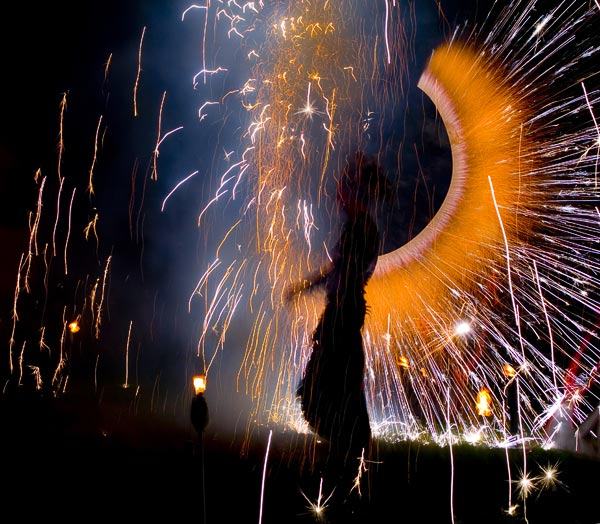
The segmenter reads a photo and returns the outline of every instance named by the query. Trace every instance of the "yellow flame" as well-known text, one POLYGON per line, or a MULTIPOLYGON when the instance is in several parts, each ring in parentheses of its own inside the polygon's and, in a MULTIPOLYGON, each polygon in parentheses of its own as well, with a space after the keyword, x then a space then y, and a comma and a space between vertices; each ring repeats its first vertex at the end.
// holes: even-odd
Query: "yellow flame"
POLYGON ((487 417, 491 415, 491 396, 489 392, 486 388, 482 388, 484 389, 480 390, 477 396, 477 401, 476 405, 478 410, 479 415, 487 417))
POLYGON ((410 367, 408 360, 409 359, 405 356, 401 355, 400 357, 399 355, 397 362, 399 367, 408 368, 410 367))
POLYGON ((194 389, 196 394, 201 393, 203 393, 206 389, 206 379, 205 375, 197 375, 193 377, 193 383, 194 389))

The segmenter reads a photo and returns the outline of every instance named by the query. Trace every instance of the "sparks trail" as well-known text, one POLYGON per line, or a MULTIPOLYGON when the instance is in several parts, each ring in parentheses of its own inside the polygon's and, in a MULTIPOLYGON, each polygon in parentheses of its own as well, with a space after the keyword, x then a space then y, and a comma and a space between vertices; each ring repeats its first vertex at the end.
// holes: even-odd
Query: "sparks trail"
MULTIPOLYGON (((551 24, 529 28, 503 15, 483 41, 457 33, 451 42, 435 51, 420 81, 420 86, 435 103, 448 130, 453 156, 453 177, 447 197, 431 223, 407 245, 381 257, 367 290, 367 300, 374 308, 365 327, 370 335, 371 362, 378 373, 397 378, 385 388, 384 398, 391 400, 385 411, 396 421, 412 421, 395 392, 414 388, 430 408, 417 418, 436 436, 447 418, 442 404, 431 398, 438 384, 450 380, 456 393, 450 415, 460 428, 478 425, 475 397, 485 389, 491 393, 490 426, 504 428, 504 386, 508 380, 501 371, 506 364, 518 370, 518 416, 514 408, 509 418, 512 427, 517 416, 523 438, 534 436, 544 442, 547 436, 537 422, 537 414, 552 408, 565 385, 566 364, 577 355, 582 338, 592 328, 597 309, 598 263, 588 230, 595 210, 587 203, 598 197, 594 182, 597 157, 586 157, 596 134, 593 118, 583 128, 570 124, 569 115, 589 105, 568 83, 568 69, 586 68, 588 55, 567 56, 571 25, 576 20, 582 35, 597 14, 580 7, 554 13, 551 24), (385 334, 396 357, 391 362, 383 360, 380 348, 385 334), (454 325, 466 319, 473 328, 466 336, 454 333, 454 325), (566 264, 562 258, 576 245, 582 248, 571 264, 566 264), (408 381, 395 369, 393 362, 408 363, 408 381), (557 93, 541 83, 541 73, 554 79, 557 93), (563 134, 550 136, 547 128, 562 124, 563 134), (566 61, 551 67, 547 62, 561 53, 566 61), (536 46, 529 41, 530 31, 536 31, 536 46), (383 321, 394 317, 390 333, 383 321), (572 303, 565 317, 561 303, 572 303), (578 314, 584 312, 582 325, 578 314)), ((373 390, 371 400, 378 405, 381 393, 373 390)), ((491 430, 483 438, 492 443, 496 437, 491 430)), ((588 402, 597 403, 597 397, 589 396, 588 402)))
MULTIPOLYGON (((228 243, 237 254, 235 264, 245 268, 236 282, 245 289, 242 297, 256 315, 240 370, 251 387, 249 393, 256 401, 256 413, 271 413, 274 420, 289 420, 289 415, 280 412, 290 408, 302 348, 296 346, 294 355, 280 355, 281 349, 286 346, 287 331, 277 313, 284 288, 291 282, 312 271, 326 256, 326 239, 335 228, 336 217, 332 218, 328 209, 333 201, 324 196, 335 189, 335 173, 341 170, 348 151, 356 148, 356 130, 360 128, 372 97, 379 97, 373 104, 379 109, 400 99, 398 91, 362 94, 360 80, 373 77, 369 63, 373 51, 362 38, 355 44, 348 46, 354 32, 363 22, 348 15, 367 6, 334 5, 330 2, 303 2, 296 4, 277 3, 267 9, 261 5, 257 12, 244 12, 243 22, 249 29, 239 43, 247 50, 249 78, 240 89, 228 89, 221 100, 222 107, 235 94, 248 114, 248 125, 243 137, 243 162, 234 161, 231 152, 226 155, 230 166, 239 165, 238 176, 221 177, 221 184, 200 214, 205 225, 210 217, 245 195, 240 217, 231 228, 224 227, 224 242, 217 247, 222 251, 228 243), (272 396, 272 386, 276 382, 278 391, 272 396), (276 362, 275 370, 269 362, 276 362)), ((405 71, 404 33, 386 44, 382 37, 377 47, 378 53, 386 47, 398 58, 390 64, 378 60, 377 68, 385 69, 387 77, 398 86, 404 85, 401 78, 405 71)), ((310 324, 319 310, 319 293, 316 299, 300 300, 296 306, 303 319, 292 328, 294 339, 314 329, 310 324)), ((232 289, 233 281, 224 281, 216 271, 212 276, 214 289, 232 289)), ((201 71, 232 71, 227 62, 208 66, 203 62, 201 71)), ((389 24, 397 24, 401 16, 399 7, 388 11, 389 24)), ((231 3, 226 9, 228 20, 241 22, 231 3)), ((212 310, 209 324, 219 317, 225 318, 220 310, 212 310)), ((202 123, 209 123, 211 113, 200 112, 202 123)), ((204 76, 209 84, 217 81, 216 75, 204 76)), ((377 133, 377 124, 372 122, 368 132, 377 133)), ((379 30, 391 32, 389 27, 378 26, 379 30)), ((224 144, 224 152, 231 149, 224 144)))
MULTIPOLYGON (((98 392, 98 385, 110 380, 106 373, 114 365, 110 339, 118 332, 119 314, 111 318, 108 310, 119 311, 123 295, 111 296, 112 286, 121 279, 120 269, 113 275, 113 266, 123 268, 125 257, 121 249, 113 256, 114 246, 122 243, 120 229, 110 230, 109 225, 113 218, 118 225, 122 210, 118 208, 119 195, 126 192, 109 173, 121 171, 122 166, 116 161, 111 166, 109 160, 114 159, 115 146, 125 149, 127 142, 120 143, 123 127, 131 124, 131 111, 121 111, 119 104, 109 104, 108 81, 109 63, 120 67, 122 57, 111 54, 108 62, 102 66, 104 73, 99 91, 82 93, 76 88, 69 91, 69 109, 74 111, 67 113, 67 93, 62 93, 58 113, 58 142, 55 155, 36 171, 34 180, 38 197, 29 216, 29 238, 19 263, 12 305, 13 319, 5 364, 1 370, 5 392, 26 391, 31 385, 44 396, 60 396, 89 387, 98 392), (83 115, 77 114, 82 97, 85 101, 83 115), (103 108, 101 116, 91 115, 99 105, 103 108), (56 170, 57 179, 46 174, 46 170, 56 170), (76 323, 78 330, 66 329, 76 323), (126 113, 128 117, 124 121, 120 118, 126 113)), ((129 71, 137 65, 137 77, 134 89, 134 112, 140 127, 148 126, 137 110, 137 93, 141 71, 142 43, 146 30, 144 26, 136 63, 129 64, 129 71)), ((140 334, 123 332, 121 348, 127 339, 125 384, 129 385, 128 366, 130 338, 141 338, 140 334)), ((171 131, 153 146, 151 139, 143 151, 158 153, 158 148, 171 131)), ((132 188, 132 212, 136 191, 132 188)), ((128 86, 120 86, 124 92, 130 91, 128 86)), ((118 357, 120 369, 122 359, 118 357)))

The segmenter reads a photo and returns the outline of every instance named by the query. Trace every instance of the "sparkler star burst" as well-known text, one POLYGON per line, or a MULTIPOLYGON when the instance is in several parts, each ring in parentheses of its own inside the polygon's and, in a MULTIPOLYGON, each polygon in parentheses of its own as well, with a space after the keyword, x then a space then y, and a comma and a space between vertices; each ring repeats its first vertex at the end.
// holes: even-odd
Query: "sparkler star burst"
POLYGON ((316 501, 314 502, 311 501, 304 492, 301 492, 302 496, 304 497, 308 504, 308 508, 314 515, 316 519, 320 521, 325 520, 325 516, 328 508, 328 504, 332 497, 334 493, 335 489, 330 493, 326 496, 323 492, 323 478, 321 478, 319 485, 319 492, 316 501))

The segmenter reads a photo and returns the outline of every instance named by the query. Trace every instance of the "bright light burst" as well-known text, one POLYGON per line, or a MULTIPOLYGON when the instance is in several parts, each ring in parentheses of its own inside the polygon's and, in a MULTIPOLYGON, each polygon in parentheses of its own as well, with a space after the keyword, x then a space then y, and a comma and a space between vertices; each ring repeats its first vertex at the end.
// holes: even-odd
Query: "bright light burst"
POLYGON ((527 473, 522 473, 520 477, 515 482, 518 488, 519 497, 523 500, 527 499, 532 492, 537 489, 537 479, 532 477, 527 473))
POLYGON ((325 496, 323 492, 323 478, 321 478, 319 485, 319 492, 316 501, 314 502, 311 501, 303 491, 301 493, 308 503, 308 507, 314 515, 317 520, 325 520, 325 517, 329 502, 334 494, 335 488, 329 495, 325 496))
POLYGON ((560 487, 566 488, 560 480, 559 475, 558 463, 554 464, 548 464, 545 468, 541 467, 542 474, 537 478, 537 483, 540 485, 541 489, 549 489, 554 490, 560 487))

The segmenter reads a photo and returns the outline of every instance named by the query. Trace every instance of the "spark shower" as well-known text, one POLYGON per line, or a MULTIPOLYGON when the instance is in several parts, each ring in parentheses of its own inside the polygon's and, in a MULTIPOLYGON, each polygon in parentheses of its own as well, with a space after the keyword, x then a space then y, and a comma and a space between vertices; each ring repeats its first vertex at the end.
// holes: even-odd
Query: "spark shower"
POLYGON ((425 8, 412 2, 382 1, 210 2, 185 7, 177 23, 195 38, 185 53, 196 69, 172 92, 159 86, 164 62, 150 64, 154 26, 142 27, 135 54, 107 57, 101 83, 106 110, 95 120, 85 169, 69 170, 68 93, 58 113, 59 142, 54 165, 41 168, 35 177, 38 196, 29 214, 29 239, 16 273, 6 381, 66 393, 81 364, 90 383, 114 380, 156 406, 164 362, 175 379, 160 399, 180 409, 189 393, 189 377, 200 370, 207 375, 207 387, 225 388, 220 370, 227 366, 231 389, 250 403, 248 424, 275 425, 306 431, 294 393, 310 350, 309 337, 323 305, 321 294, 302 295, 290 308, 281 298, 286 285, 323 264, 337 232, 338 218, 334 212, 335 178, 346 157, 359 147, 376 157, 398 189, 396 203, 378 205, 378 219, 384 240, 377 268, 367 288, 368 314, 364 332, 367 361, 366 390, 374 435, 386 439, 426 438, 442 442, 475 438, 488 445, 531 439, 545 446, 552 443, 551 421, 560 417, 578 427, 598 405, 598 296, 599 154, 597 50, 600 42, 593 28, 600 10, 597 2, 509 2, 473 19, 447 18, 443 3, 425 8), (172 263, 170 311, 160 303, 168 293, 139 275, 140 306, 129 293, 117 316, 108 306, 135 275, 157 267, 161 255, 172 263), (143 143, 115 187, 107 152, 118 125, 135 130, 143 143), (117 220, 101 207, 108 194, 123 206, 126 225, 118 225, 138 259, 136 269, 124 269, 126 259, 110 238, 117 220), (106 85, 120 58, 120 70, 128 68, 127 117, 111 115, 106 85), (183 348, 152 360, 150 348, 175 340, 183 348), (140 370, 150 358, 154 367, 146 376, 140 370), (68 331, 75 320, 81 332, 68 331))

